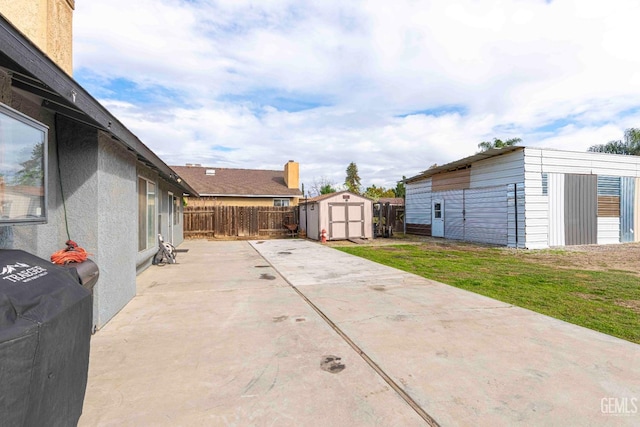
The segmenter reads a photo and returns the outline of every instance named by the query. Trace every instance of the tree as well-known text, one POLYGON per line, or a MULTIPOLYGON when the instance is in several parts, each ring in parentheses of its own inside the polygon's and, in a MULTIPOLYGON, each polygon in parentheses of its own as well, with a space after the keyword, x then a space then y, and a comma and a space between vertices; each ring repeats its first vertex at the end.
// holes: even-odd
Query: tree
POLYGON ((394 192, 394 196, 398 198, 404 198, 406 193, 405 182, 406 178, 407 177, 403 176, 401 181, 398 181, 396 187, 393 191, 394 192))
POLYGON ((21 163, 22 169, 16 173, 13 180, 13 184, 16 185, 33 186, 38 187, 43 185, 44 172, 43 169, 44 147, 44 143, 38 143, 33 148, 29 159, 21 163))
POLYGON ((366 189, 364 195, 369 198, 377 202, 380 198, 395 197, 394 190, 390 189, 386 189, 383 187, 379 187, 372 185, 366 189))
POLYGON ((314 197, 319 195, 331 193, 337 191, 336 187, 334 182, 327 178, 323 176, 318 179, 314 178, 314 179, 309 192, 310 197, 314 197))
POLYGON ((356 194, 361 194, 361 180, 358 173, 357 165, 352 161, 347 168, 346 171, 345 188, 349 191, 356 194))
POLYGON ((322 195, 326 194, 335 193, 336 191, 336 189, 330 184, 324 184, 320 189, 320 194, 322 195))
POLYGON ((618 140, 611 141, 605 144, 599 144, 591 146, 587 151, 594 152, 598 152, 615 154, 634 155, 640 155, 640 128, 630 128, 625 130, 624 135, 624 141, 618 140))
POLYGON ((508 146, 512 146, 522 142, 522 138, 511 138, 504 141, 495 137, 492 142, 484 141, 478 144, 479 152, 483 152, 493 148, 503 148, 508 146))

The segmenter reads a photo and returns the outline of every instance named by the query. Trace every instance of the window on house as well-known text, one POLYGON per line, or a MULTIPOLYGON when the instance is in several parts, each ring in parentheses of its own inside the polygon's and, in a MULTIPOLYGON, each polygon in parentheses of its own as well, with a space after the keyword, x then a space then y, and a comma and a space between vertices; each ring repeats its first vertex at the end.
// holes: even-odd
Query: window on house
POLYGON ((548 174, 546 173, 542 173, 542 195, 548 195, 548 174))
POLYGON ((288 207, 290 202, 289 199, 274 199, 274 207, 288 207))
POLYGON ((47 144, 48 128, 44 125, 0 103, 0 224, 27 223, 46 223, 47 144))
POLYGON ((176 225, 180 224, 179 223, 180 215, 180 198, 174 196, 173 198, 174 210, 174 214, 173 216, 174 220, 173 224, 176 225))
POLYGON ((138 182, 138 241, 139 251, 140 251, 156 246, 156 241, 156 184, 143 178, 139 177, 138 182))

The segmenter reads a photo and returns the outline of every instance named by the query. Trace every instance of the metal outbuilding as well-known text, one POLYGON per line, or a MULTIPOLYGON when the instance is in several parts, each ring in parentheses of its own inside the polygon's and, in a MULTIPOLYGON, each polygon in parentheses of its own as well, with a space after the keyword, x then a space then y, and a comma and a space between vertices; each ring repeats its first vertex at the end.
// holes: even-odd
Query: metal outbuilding
POLYGON ((344 191, 317 196, 300 202, 300 229, 305 230, 308 237, 320 241, 322 230, 326 230, 327 240, 346 240, 356 238, 372 239, 373 235, 373 200, 347 191, 344 191))
POLYGON ((406 233, 532 249, 571 245, 620 243, 640 241, 640 156, 568 151, 515 146, 489 150, 445 165, 432 168, 406 180, 406 233))

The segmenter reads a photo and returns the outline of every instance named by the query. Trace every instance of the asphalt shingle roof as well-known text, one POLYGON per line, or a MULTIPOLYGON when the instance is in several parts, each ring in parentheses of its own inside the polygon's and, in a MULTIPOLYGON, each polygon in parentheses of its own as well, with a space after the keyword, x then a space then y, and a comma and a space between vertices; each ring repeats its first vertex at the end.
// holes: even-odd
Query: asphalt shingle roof
POLYGON ((241 169, 195 166, 170 166, 173 170, 202 196, 284 196, 289 197, 302 196, 302 192, 298 189, 289 189, 284 183, 284 171, 241 169), (215 175, 207 175, 206 170, 215 170, 215 175))

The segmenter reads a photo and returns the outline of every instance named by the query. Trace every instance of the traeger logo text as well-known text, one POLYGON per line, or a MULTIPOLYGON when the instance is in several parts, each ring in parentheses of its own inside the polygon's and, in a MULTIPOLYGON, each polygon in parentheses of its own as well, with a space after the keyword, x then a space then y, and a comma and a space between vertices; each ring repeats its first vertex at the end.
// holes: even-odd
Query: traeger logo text
POLYGON ((25 263, 17 262, 17 263, 5 266, 0 273, 3 280, 8 280, 13 283, 22 282, 20 283, 25 283, 43 276, 47 275, 48 271, 44 267, 38 266, 31 266, 25 263))

